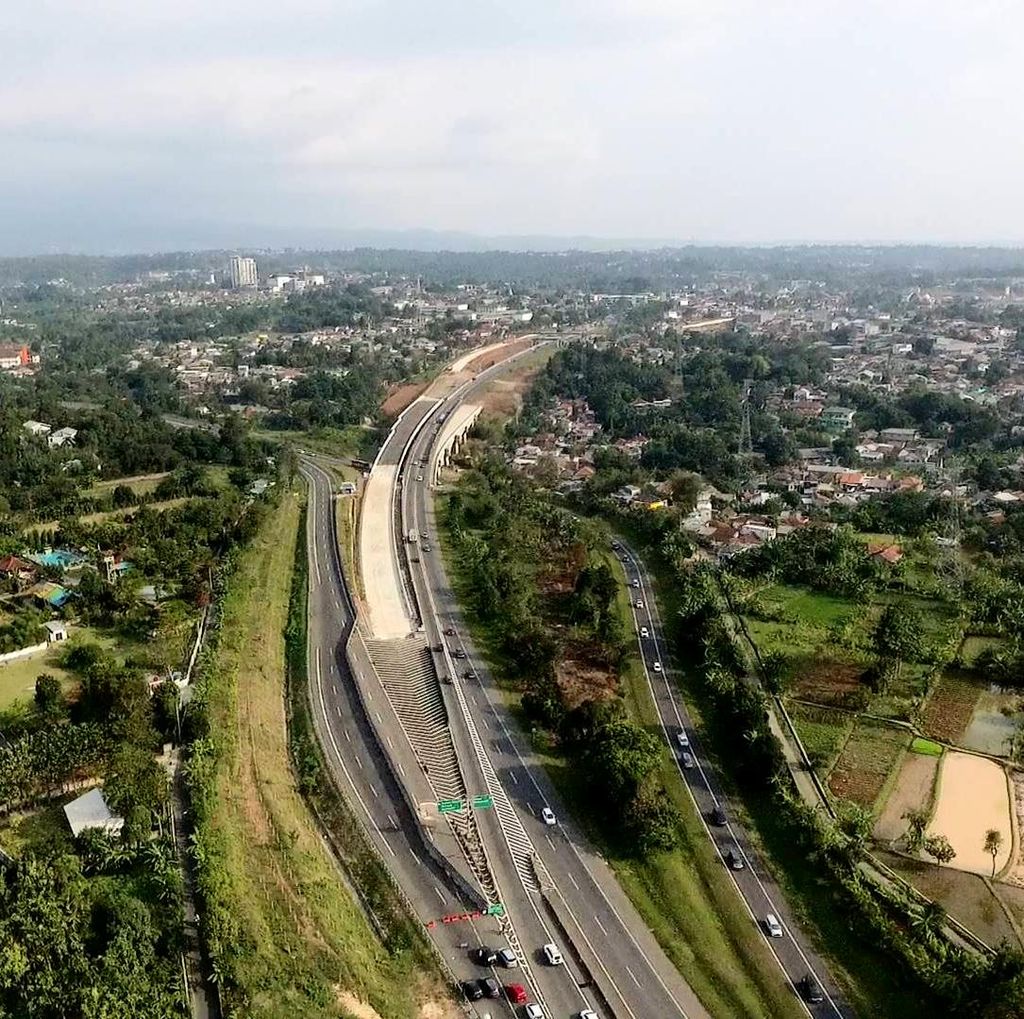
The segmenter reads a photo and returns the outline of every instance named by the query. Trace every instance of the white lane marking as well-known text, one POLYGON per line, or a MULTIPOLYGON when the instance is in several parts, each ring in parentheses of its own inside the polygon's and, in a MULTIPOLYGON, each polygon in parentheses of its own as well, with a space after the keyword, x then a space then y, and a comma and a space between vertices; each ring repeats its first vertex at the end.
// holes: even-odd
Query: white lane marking
POLYGON ((392 750, 394 749, 394 745, 392 740, 390 736, 386 736, 386 741, 388 745, 392 750))
POLYGON ((598 916, 594 915, 594 920, 596 924, 601 931, 607 938, 608 932, 598 916))
POLYGON ((518 784, 518 779, 516 776, 514 768, 509 768, 508 774, 511 779, 513 783, 518 784))
POLYGON ((578 890, 580 890, 580 887, 574 876, 570 870, 567 874, 568 877, 573 886, 578 890))
MULTIPOLYGON (((351 775, 346 766, 332 729, 328 723, 326 729, 327 735, 342 770, 352 789, 353 793, 364 812, 368 820, 392 856, 397 855, 372 815, 365 801, 360 794, 351 775)), ((323 691, 322 675, 320 659, 320 650, 318 646, 315 655, 315 683, 323 718, 327 719, 328 713, 323 691)))
POLYGON ((625 964, 624 968, 638 988, 642 986, 640 982, 629 966, 625 964))
POLYGON ((359 756, 355 754, 354 758, 355 762, 361 771, 363 769, 363 765, 361 760, 359 756))
POLYGON ((369 787, 370 791, 375 798, 379 798, 379 794, 376 789, 374 785, 370 782, 369 787))
POLYGON ((345 739, 346 737, 347 742, 351 743, 352 742, 351 735, 347 727, 344 731, 345 739))
POLYGON ((337 717, 342 718, 343 714, 340 705, 336 705, 336 711, 337 717))
POLYGON ((442 905, 446 904, 446 899, 444 895, 440 889, 434 884, 433 889, 438 897, 442 905))

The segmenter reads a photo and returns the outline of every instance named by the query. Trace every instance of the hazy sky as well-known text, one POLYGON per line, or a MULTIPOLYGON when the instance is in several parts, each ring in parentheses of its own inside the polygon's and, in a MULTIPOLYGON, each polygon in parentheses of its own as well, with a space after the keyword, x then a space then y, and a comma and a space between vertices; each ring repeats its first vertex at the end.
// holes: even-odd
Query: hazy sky
POLYGON ((333 230, 455 230, 487 235, 579 235, 714 242, 905 240, 1024 242, 1024 3, 988 0, 352 0, 9 0, 0 7, 0 252, 324 243, 333 230))

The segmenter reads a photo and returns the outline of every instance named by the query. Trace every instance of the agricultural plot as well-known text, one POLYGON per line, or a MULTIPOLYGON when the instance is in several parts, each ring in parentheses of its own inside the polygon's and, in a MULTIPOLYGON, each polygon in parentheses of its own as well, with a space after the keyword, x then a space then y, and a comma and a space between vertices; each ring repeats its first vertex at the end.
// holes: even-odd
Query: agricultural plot
POLYGON ((829 787, 836 796, 853 801, 868 809, 873 809, 893 770, 910 742, 909 735, 901 729, 874 723, 861 721, 857 725, 843 749, 829 777, 829 787))
POLYGON ((948 669, 942 673, 924 707, 920 723, 921 730, 927 735, 947 743, 959 743, 969 725, 981 692, 981 687, 971 675, 963 671, 948 669))
POLYGON ((789 712, 801 741, 810 759, 818 771, 825 773, 830 769, 844 745, 854 725, 854 718, 844 713, 807 705, 794 704, 789 712))

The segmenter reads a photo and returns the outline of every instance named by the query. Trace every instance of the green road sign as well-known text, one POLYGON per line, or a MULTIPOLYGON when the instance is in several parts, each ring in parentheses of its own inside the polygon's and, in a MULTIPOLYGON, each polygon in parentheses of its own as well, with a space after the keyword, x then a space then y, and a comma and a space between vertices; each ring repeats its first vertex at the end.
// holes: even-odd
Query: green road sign
POLYGON ((487 907, 485 911, 486 915, 505 916, 505 908, 502 903, 496 903, 487 907))
POLYGON ((489 795, 478 795, 473 798, 472 805, 475 809, 489 809, 493 807, 493 798, 489 795))
POLYGON ((437 806, 438 812, 442 814, 452 812, 457 812, 463 809, 463 801, 458 799, 453 800, 446 800, 438 801, 437 806))

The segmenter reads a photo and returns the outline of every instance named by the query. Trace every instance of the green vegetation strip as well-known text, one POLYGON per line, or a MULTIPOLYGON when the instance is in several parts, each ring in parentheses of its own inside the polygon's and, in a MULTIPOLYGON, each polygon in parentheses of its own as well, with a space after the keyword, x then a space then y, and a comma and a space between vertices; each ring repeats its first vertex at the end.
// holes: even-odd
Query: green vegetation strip
MULTIPOLYGON (((298 497, 287 494, 270 514, 230 578, 204 662, 199 697, 210 733, 194 742, 190 766, 194 810, 197 821, 195 841, 205 932, 226 1006, 235 1014, 272 1019, 325 1019, 354 1011, 353 1004, 368 1002, 383 1019, 412 1016, 433 979, 420 964, 416 950, 403 948, 399 925, 386 927, 383 943, 348 890, 335 861, 324 849, 320 831, 303 798, 291 766, 286 723, 286 636, 301 515, 298 497)), ((295 742, 302 776, 312 775, 308 737, 300 730, 295 742)), ((293 681, 297 686, 303 669, 294 649, 299 638, 292 609, 291 634, 293 681)), ((364 899, 376 902, 374 889, 363 890, 364 899)))
POLYGON ((918 737, 913 740, 910 747, 911 752, 925 755, 938 757, 942 755, 944 748, 939 744, 933 741, 918 737))

